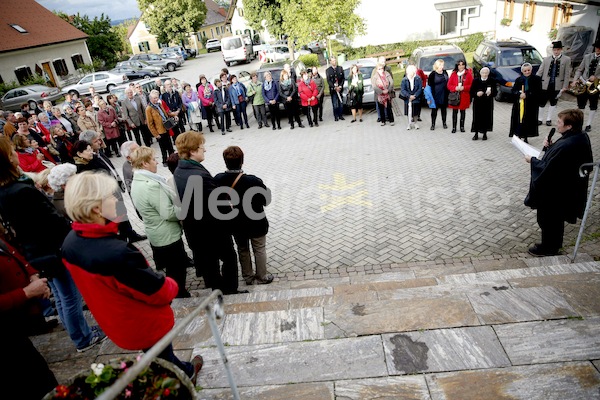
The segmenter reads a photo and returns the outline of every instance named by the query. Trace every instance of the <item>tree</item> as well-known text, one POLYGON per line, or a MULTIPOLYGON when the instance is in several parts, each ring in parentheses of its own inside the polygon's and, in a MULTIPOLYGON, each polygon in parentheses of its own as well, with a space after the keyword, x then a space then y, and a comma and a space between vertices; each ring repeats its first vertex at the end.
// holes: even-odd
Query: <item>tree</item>
POLYGON ((112 27, 112 30, 117 34, 123 45, 123 51, 126 55, 132 53, 131 45, 127 37, 129 27, 137 23, 137 19, 131 19, 125 21, 118 25, 112 27))
POLYGON ((283 18, 281 10, 289 5, 289 0, 244 0, 244 16, 248 23, 254 30, 259 31, 263 29, 263 20, 266 20, 266 25, 270 33, 276 36, 280 36, 286 33, 283 28, 283 18))
POLYGON ((205 20, 207 10, 206 6, 202 0, 138 0, 138 6, 143 12, 143 20, 149 26, 151 33, 157 36, 159 43, 167 43, 174 42, 184 44, 184 40, 190 33, 198 31, 201 27, 205 20))
POLYGON ((283 30, 291 37, 295 38, 299 44, 306 44, 312 41, 324 39, 331 35, 340 34, 344 35, 351 39, 357 35, 365 32, 364 20, 358 15, 354 11, 360 3, 360 0, 329 0, 325 6, 321 0, 295 0, 288 3, 286 7, 282 7, 281 12, 283 21, 282 26, 283 30))
POLYGON ((63 12, 59 11, 55 14, 60 17, 88 35, 87 44, 92 60, 100 60, 105 66, 110 67, 114 66, 118 60, 117 54, 124 50, 123 44, 116 32, 111 29, 111 21, 109 17, 102 14, 100 18, 96 17, 92 20, 86 15, 81 16, 79 13, 73 16, 69 16, 63 12))

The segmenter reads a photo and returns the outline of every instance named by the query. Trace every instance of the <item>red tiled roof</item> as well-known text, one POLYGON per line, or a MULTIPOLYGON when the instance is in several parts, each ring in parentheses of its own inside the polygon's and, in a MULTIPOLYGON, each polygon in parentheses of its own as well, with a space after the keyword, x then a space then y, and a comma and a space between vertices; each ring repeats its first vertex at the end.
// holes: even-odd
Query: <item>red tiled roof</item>
POLYGON ((0 52, 4 52, 41 46, 87 38, 87 35, 59 17, 33 0, 2 0, 2 9, 0 16, 0 52), (20 33, 9 24, 17 24, 29 33, 20 33))

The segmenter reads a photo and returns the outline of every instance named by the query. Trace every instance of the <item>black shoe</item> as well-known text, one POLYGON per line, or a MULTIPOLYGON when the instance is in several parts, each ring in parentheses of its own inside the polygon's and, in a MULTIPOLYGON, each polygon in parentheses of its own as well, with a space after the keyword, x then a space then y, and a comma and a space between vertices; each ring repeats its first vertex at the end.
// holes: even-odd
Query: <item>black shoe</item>
POLYGON ((244 126, 242 125, 240 125, 240 129, 243 130, 244 128, 244 126))
POLYGON ((226 134, 225 131, 222 131, 222 135, 225 135, 226 134))
POLYGON ((445 129, 449 128, 448 127, 446 123, 443 123, 443 128, 445 129))
POLYGON ((266 122, 264 126, 267 128, 268 128, 271 126, 267 123, 266 122))
POLYGON ((335 121, 337 122, 338 121, 338 117, 335 117, 335 121))
POLYGON ((209 128, 210 132, 214 132, 213 128, 212 127, 211 125, 209 128))
POLYGON ((420 116, 418 116, 417 119, 417 121, 421 122, 422 120, 420 116))
POLYGON ((344 120, 346 119, 342 116, 340 116, 339 118, 340 120, 344 120))
POLYGON ((591 125, 587 125, 585 128, 585 132, 590 132, 591 130, 591 125))
POLYGON ((302 124, 297 125, 301 128, 305 128, 306 127, 302 124))
POLYGON ((269 284, 273 282, 274 278, 272 274, 268 274, 263 278, 256 278, 254 281, 254 283, 259 284, 269 284))
POLYGON ((452 133, 456 133, 456 128, 453 128, 451 132, 452 133))
POLYGON ((322 122, 323 121, 322 117, 319 117, 319 121, 322 122))
POLYGON ((276 130, 276 126, 274 124, 272 127, 272 130, 276 130))
POLYGON ((246 123, 246 128, 249 129, 249 124, 246 123))
POLYGON ((430 130, 433 130, 431 131, 435 130, 435 125, 431 125, 430 130))
POLYGON ((487 140, 487 134, 485 133, 483 133, 482 141, 483 139, 484 141, 487 140))
POLYGON ((236 290, 234 291, 223 291, 224 296, 225 295, 238 294, 246 294, 250 292, 247 290, 236 290))
POLYGON ((465 128, 464 127, 460 127, 460 132, 464 132, 463 133, 465 132, 465 128))
POLYGON ((258 129, 262 129, 262 125, 259 124, 258 129))
POLYGON ((478 140, 478 133, 476 132, 472 138, 472 140, 478 140))
POLYGON ((229 128, 227 128, 226 131, 231 133, 233 131, 229 128))
POLYGON ((134 232, 128 239, 130 243, 133 243, 145 240, 147 239, 147 236, 145 235, 141 235, 134 232))
POLYGON ((539 119, 537 123, 538 125, 539 126, 540 126, 544 123, 540 120, 539 119))
POLYGON ((379 117, 377 120, 377 123, 381 122, 381 120, 379 117))
POLYGON ((513 137, 515 135, 513 133, 509 133, 509 137, 513 137))
POLYGON ((536 244, 535 244, 528 249, 528 253, 532 255, 537 257, 548 256, 553 256, 558 255, 561 253, 557 250, 553 251, 545 249, 545 248, 540 245, 536 244))
POLYGON ((163 162, 163 166, 166 167, 168 167, 168 163, 167 162, 163 162))
POLYGON ((281 126, 279 124, 277 127, 278 130, 281 130, 281 126))
POLYGON ((318 127, 319 125, 317 121, 315 121, 314 124, 315 127, 318 127))
POLYGON ((546 121, 546 126, 552 126, 552 122, 549 120, 546 121))
POLYGON ((313 123, 309 123, 309 127, 313 128, 311 127, 313 127, 313 123))
POLYGON ((355 123, 356 121, 356 119, 354 119, 350 121, 352 122, 350 123, 355 123))
POLYGON ((294 129, 294 125, 292 124, 290 127, 290 129, 294 130, 292 129, 294 129))

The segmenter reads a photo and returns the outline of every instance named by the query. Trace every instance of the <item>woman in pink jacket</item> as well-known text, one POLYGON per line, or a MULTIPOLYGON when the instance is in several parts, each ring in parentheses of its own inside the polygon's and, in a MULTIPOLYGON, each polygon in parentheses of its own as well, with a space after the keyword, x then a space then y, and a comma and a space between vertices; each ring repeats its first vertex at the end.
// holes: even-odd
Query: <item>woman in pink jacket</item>
POLYGON ((458 60, 446 86, 451 93, 460 92, 460 101, 458 105, 452 105, 449 101, 448 106, 452 111, 452 122, 453 126, 452 133, 456 132, 457 119, 458 111, 460 111, 460 131, 465 133, 465 117, 466 111, 470 106, 471 100, 470 95, 470 91, 473 81, 473 76, 472 69, 468 69, 465 60, 458 60))
POLYGON ((107 146, 105 150, 107 157, 112 157, 112 152, 113 150, 117 157, 120 157, 118 141, 120 134, 118 117, 115 110, 107 104, 104 100, 100 100, 98 104, 100 108, 97 115, 98 121, 104 130, 107 146))
POLYGON ((202 118, 207 120, 210 132, 214 132, 213 127, 213 118, 218 129, 220 129, 220 124, 219 124, 217 115, 214 109, 214 89, 213 85, 209 83, 205 75, 200 75, 200 82, 198 88, 198 99, 200 100, 202 108, 201 110, 202 114, 202 118))
POLYGON ((305 69, 301 74, 301 79, 298 85, 298 92, 301 100, 301 104, 304 112, 307 117, 310 128, 313 127, 313 118, 311 118, 311 108, 314 119, 314 126, 318 127, 318 91, 315 82, 311 78, 307 71, 305 69))

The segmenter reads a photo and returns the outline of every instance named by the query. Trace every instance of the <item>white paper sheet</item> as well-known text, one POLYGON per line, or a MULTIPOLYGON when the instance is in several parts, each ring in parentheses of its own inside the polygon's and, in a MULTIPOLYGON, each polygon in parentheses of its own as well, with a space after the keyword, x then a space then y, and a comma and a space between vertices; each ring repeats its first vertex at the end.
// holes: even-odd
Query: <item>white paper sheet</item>
POLYGON ((528 156, 539 158, 541 151, 532 146, 527 143, 526 143, 516 136, 512 136, 511 142, 521 153, 525 155, 530 155, 528 156))

